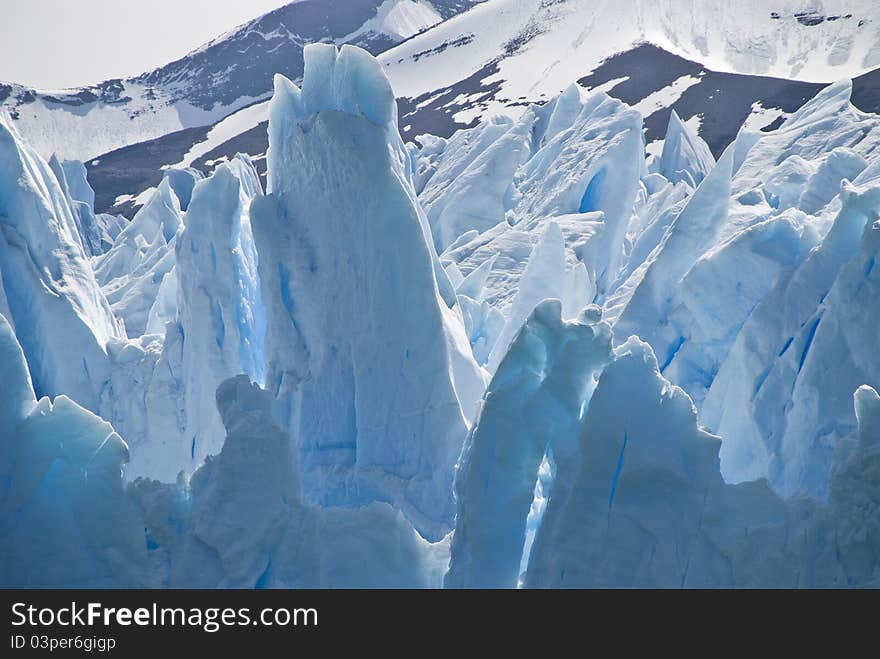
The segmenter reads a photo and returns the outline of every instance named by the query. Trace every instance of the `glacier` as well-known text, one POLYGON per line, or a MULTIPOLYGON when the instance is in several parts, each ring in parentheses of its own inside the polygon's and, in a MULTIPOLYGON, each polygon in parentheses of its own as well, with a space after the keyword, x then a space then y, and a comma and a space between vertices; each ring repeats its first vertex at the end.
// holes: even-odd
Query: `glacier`
POLYGON ((356 46, 307 45, 301 85, 278 74, 270 103, 265 178, 247 153, 227 159, 206 176, 193 168, 167 168, 151 196, 132 219, 97 214, 83 163, 41 156, 0 117, 0 547, 0 585, 9 587, 286 588, 880 587, 880 395, 877 329, 880 319, 880 117, 855 109, 848 80, 830 85, 772 130, 742 128, 717 160, 691 124, 671 113, 661 151, 648 155, 639 110, 573 83, 556 97, 511 117, 488 118, 447 138, 421 134, 413 144, 401 139, 394 92, 381 62, 356 46))

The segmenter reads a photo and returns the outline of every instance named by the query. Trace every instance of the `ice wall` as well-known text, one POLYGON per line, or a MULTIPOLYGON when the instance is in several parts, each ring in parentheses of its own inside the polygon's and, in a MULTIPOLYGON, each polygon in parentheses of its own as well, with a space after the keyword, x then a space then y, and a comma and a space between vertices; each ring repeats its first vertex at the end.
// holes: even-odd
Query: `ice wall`
POLYGON ((868 439, 876 401, 865 388, 856 395, 864 432, 848 466, 832 477, 832 490, 838 492, 829 507, 809 499, 782 500, 763 479, 729 486, 721 477, 718 456, 720 441, 697 426, 695 409, 684 391, 663 380, 649 345, 632 338, 617 349, 614 361, 604 370, 582 423, 578 475, 567 499, 551 498, 533 549, 525 584, 531 587, 834 587, 873 584, 877 553, 855 538, 854 528, 874 528, 867 520, 877 501, 876 484, 858 477, 876 461, 876 438, 868 439), (862 496, 863 508, 853 505, 862 496))
POLYGON ((5 310, 27 357, 32 380, 38 396, 68 395, 90 410, 97 411, 103 385, 108 377, 106 343, 121 334, 118 324, 87 260, 70 202, 48 164, 28 146, 0 118, 0 286, 5 310))
POLYGON ((327 505, 362 505, 378 499, 398 506, 426 537, 438 539, 451 528, 454 509, 451 493, 453 471, 467 430, 457 380, 470 380, 470 389, 481 392, 481 375, 470 353, 460 316, 449 314, 436 277, 435 259, 410 178, 409 157, 397 133, 394 94, 378 63, 361 49, 315 45, 305 49, 306 64, 302 90, 279 75, 270 109, 267 196, 252 205, 252 222, 260 259, 259 270, 267 312, 266 387, 280 399, 282 420, 298 439, 305 499, 327 505))
POLYGON ((596 307, 589 309, 576 321, 563 322, 560 301, 548 300, 537 306, 519 333, 488 387, 477 422, 466 443, 456 481, 457 517, 449 572, 445 580, 446 587, 512 588, 517 585, 529 514, 532 505, 540 464, 548 453, 563 471, 577 460, 577 429, 581 414, 592 393, 596 377, 611 355, 611 335, 609 326, 599 321, 596 307))

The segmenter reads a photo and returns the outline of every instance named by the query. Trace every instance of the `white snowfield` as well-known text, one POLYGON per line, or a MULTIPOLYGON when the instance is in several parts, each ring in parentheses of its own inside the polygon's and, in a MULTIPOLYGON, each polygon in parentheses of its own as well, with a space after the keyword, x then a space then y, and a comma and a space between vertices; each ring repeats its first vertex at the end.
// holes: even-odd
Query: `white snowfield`
MULTIPOLYGON (((131 99, 124 104, 93 101, 72 108, 37 97, 33 102, 18 106, 12 104, 0 105, 0 113, 16 115, 15 125, 39 153, 46 157, 56 153, 59 157, 86 161, 125 146, 146 141, 187 128, 212 125, 227 116, 251 105, 263 98, 243 97, 228 105, 218 105, 209 110, 196 107, 186 101, 174 100, 172 94, 130 81, 124 83, 123 95, 131 99)), ((25 89, 13 84, 13 94, 25 93, 25 89)), ((53 92, 40 90, 40 94, 49 95, 53 92)), ((66 90, 57 93, 62 94, 71 92, 66 90)))
MULTIPOLYGON (((182 59, 195 61, 161 84, 148 84, 144 76, 127 80, 115 80, 82 89, 54 90, 37 90, 0 80, 0 94, 8 87, 10 96, 0 95, 0 113, 12 115, 18 129, 36 151, 48 159, 53 153, 64 158, 86 161, 126 146, 148 141, 184 129, 211 126, 232 115, 239 114, 236 118, 222 126, 217 126, 205 141, 194 146, 181 165, 188 165, 212 148, 213 141, 232 128, 246 123, 249 129, 264 119, 257 119, 272 91, 263 89, 253 95, 243 94, 230 101, 213 104, 207 110, 204 104, 189 102, 185 93, 188 83, 202 83, 203 75, 211 75, 210 81, 219 87, 228 82, 236 67, 232 64, 228 70, 204 73, 197 57, 211 49, 232 49, 244 55, 257 40, 273 44, 273 49, 258 54, 264 58, 272 57, 274 50, 302 46, 304 37, 296 32, 300 26, 277 22, 277 29, 267 35, 260 30, 262 16, 216 38, 182 59), (109 87, 114 93, 110 98, 103 98, 104 87, 109 87)), ((441 22, 443 17, 429 0, 377 0, 373 17, 349 34, 329 34, 325 37, 338 44, 359 40, 384 39, 391 45, 405 40, 441 22)))
MULTIPOLYGON (((418 35, 380 56, 398 97, 418 98, 430 92, 443 89, 481 72, 480 82, 486 87, 499 86, 484 107, 470 107, 454 117, 465 125, 475 117, 522 111, 522 106, 511 102, 550 100, 574 80, 591 72, 611 54, 626 51, 637 43, 648 42, 715 71, 768 76, 816 82, 828 82, 855 77, 880 66, 880 8, 876 3, 847 0, 827 0, 811 5, 789 1, 769 4, 764 0, 728 1, 722 0, 491 0, 418 35)), ((668 89, 668 93, 679 96, 683 90, 668 89)))
POLYGON ((854 109, 848 81, 832 84, 772 132, 741 131, 717 162, 693 129, 672 115, 661 155, 646 155, 640 112, 619 101, 572 86, 543 106, 527 107, 518 118, 489 119, 448 139, 426 136, 405 146, 398 131, 395 97, 383 65, 361 49, 323 44, 306 47, 302 88, 279 75, 270 105, 267 189, 263 190, 250 158, 240 154, 204 179, 192 170, 172 169, 131 223, 93 215, 90 192, 77 163, 47 162, 0 120, 0 536, 0 585, 8 587, 861 587, 880 586, 880 363, 876 339, 880 313, 880 118, 854 109))
POLYGON ((413 36, 424 30, 437 24, 443 20, 441 16, 428 0, 385 0, 378 8, 374 17, 365 23, 356 31, 342 38, 339 42, 350 41, 355 37, 370 33, 386 35, 401 41, 413 36))

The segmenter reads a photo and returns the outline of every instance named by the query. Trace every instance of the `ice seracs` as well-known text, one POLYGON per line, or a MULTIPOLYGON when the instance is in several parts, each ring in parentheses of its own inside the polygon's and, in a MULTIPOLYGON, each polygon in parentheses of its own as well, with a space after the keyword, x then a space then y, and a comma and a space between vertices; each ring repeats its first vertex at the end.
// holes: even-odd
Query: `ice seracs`
POLYGON ((880 270, 880 119, 852 108, 848 82, 831 85, 773 131, 742 130, 716 162, 692 129, 672 115, 662 156, 645 158, 642 118, 634 108, 574 85, 544 105, 526 107, 518 118, 491 119, 446 139, 421 136, 418 145, 402 144, 393 93, 383 68, 364 51, 325 44, 306 47, 302 89, 279 75, 269 113, 266 193, 250 157, 238 154, 205 178, 195 170, 171 170, 133 221, 96 217, 80 164, 38 158, 14 132, 0 124, 0 530, 0 585, 110 587, 875 587, 880 563, 878 451, 880 365, 876 348, 880 270))
MULTIPOLYGON (((836 283, 845 267, 859 283, 850 282, 847 302, 836 296, 834 315, 842 313, 847 319, 833 319, 821 332, 825 336, 838 321, 843 336, 862 333, 860 320, 844 310, 848 306, 863 308, 861 295, 870 291, 870 250, 857 257, 863 234, 869 246, 870 226, 878 213, 871 166, 865 165, 876 160, 880 125, 876 116, 861 113, 849 104, 850 84, 844 82, 828 87, 775 131, 759 136, 741 134, 734 146, 740 166, 733 180, 729 219, 722 233, 722 243, 705 256, 719 264, 735 250, 745 246, 749 268, 727 266, 717 274, 740 272, 738 277, 722 275, 699 284, 696 265, 688 289, 704 298, 703 309, 711 310, 711 300, 737 300, 723 314, 716 310, 703 316, 711 322, 728 317, 726 324, 716 325, 714 367, 694 394, 701 403, 703 422, 727 439, 721 453, 725 477, 735 480, 765 475, 782 494, 807 493, 824 499, 833 446, 856 427, 849 399, 852 390, 863 382, 873 383, 878 375, 870 359, 850 357, 859 338, 817 349, 814 340, 830 307, 830 289, 847 290, 843 282, 836 283), (783 230, 768 242, 744 242, 773 226, 783 230), (834 363, 836 376, 829 380, 825 368, 834 363), (818 421, 812 407, 821 407, 822 422, 818 421), (848 184, 844 175, 854 176, 855 185, 848 184)), ((691 346, 690 353, 710 354, 704 347, 691 346)), ((686 342, 681 355, 689 354, 686 342)))
POLYGON ((626 236, 644 168, 641 118, 635 111, 601 93, 589 94, 575 84, 543 106, 530 106, 518 120, 497 117, 445 140, 421 137, 422 147, 411 152, 415 181, 443 264, 462 276, 458 286, 472 347, 479 362, 485 363, 490 373, 498 366, 514 336, 537 303, 546 298, 560 298, 566 318, 573 318, 585 305, 605 296, 611 289, 628 248, 626 236))
POLYGON ((681 120, 674 109, 670 113, 669 123, 663 145, 662 153, 658 163, 658 170, 667 180, 673 183, 685 181, 693 187, 698 186, 715 165, 715 160, 707 144, 693 131, 688 128, 681 120))
POLYGON ((678 282, 686 275, 697 256, 710 248, 727 218, 734 152, 730 147, 665 230, 656 247, 608 299, 609 316, 616 328, 616 333, 621 336, 637 334, 650 342, 661 361, 661 368, 665 368, 673 359, 684 342, 681 327, 673 315, 679 305, 681 292, 678 282))
POLYGON ((41 588, 62 586, 87 588, 110 587, 123 583, 140 586, 147 571, 145 547, 135 505, 124 497, 121 475, 128 447, 110 425, 63 395, 36 401, 24 354, 6 319, 0 315, 0 366, 2 402, 0 406, 0 525, 4 539, 0 552, 0 581, 7 587, 41 588))
POLYGON ((855 412, 858 423, 858 433, 840 453, 845 456, 837 460, 830 479, 829 496, 832 512, 837 521, 836 534, 842 563, 848 576, 849 583, 865 583, 877 587, 876 566, 880 557, 878 546, 880 535, 876 470, 880 461, 880 397, 875 389, 864 384, 854 394, 855 412))
POLYGON ((314 508, 302 503, 297 472, 297 450, 288 433, 274 422, 271 414, 272 396, 242 376, 225 381, 217 390, 216 403, 227 432, 221 453, 208 459, 187 482, 170 485, 144 480, 136 482, 128 490, 142 512, 145 541, 159 586, 172 587, 247 588, 405 587, 417 588, 438 587, 448 554, 448 541, 432 545, 422 539, 398 511, 379 503, 354 509, 314 508))
MULTIPOLYGON (((753 310, 740 331, 710 388, 701 412, 701 419, 706 425, 726 438, 721 451, 722 468, 726 478, 734 481, 770 475, 770 462, 782 460, 780 438, 785 434, 790 407, 780 413, 779 399, 788 399, 794 388, 811 343, 820 308, 844 265, 856 256, 862 236, 870 220, 880 208, 880 188, 861 189, 849 187, 841 195, 840 208, 830 229, 823 240, 794 271, 784 277, 753 310)), ((821 385, 823 391, 833 390, 837 383, 824 379, 821 385)), ((851 417, 849 410, 843 410, 843 417, 851 417)), ((846 425, 852 426, 855 421, 853 417, 846 425)))
POLYGON ((81 244, 88 257, 102 253, 104 246, 102 232, 94 212, 94 192, 88 182, 84 165, 78 161, 59 161, 54 155, 49 161, 50 167, 69 202, 75 218, 81 244))
MULTIPOLYGON (((624 254, 624 240, 644 166, 642 120, 638 112, 602 93, 588 94, 575 84, 543 107, 531 106, 517 121, 494 120, 452 137, 440 152, 436 141, 425 144, 426 156, 416 155, 416 171, 428 177, 420 197, 426 207, 441 257, 461 263, 463 236, 469 231, 501 233, 503 222, 518 230, 533 231, 549 217, 602 212, 603 231, 595 235, 593 249, 604 256, 597 260, 581 254, 600 294, 605 294, 615 278, 624 254)), ((467 263, 468 271, 479 264, 467 263)))
MULTIPOLYGON (((212 176, 195 184, 185 215, 179 216, 179 203, 167 177, 156 194, 132 222, 131 232, 155 230, 154 250, 166 267, 136 278, 132 285, 144 288, 143 279, 150 291, 137 298, 152 301, 144 322, 151 333, 111 346, 113 368, 102 413, 125 436, 131 448, 131 459, 126 469, 127 478, 150 477, 172 482, 180 471, 192 474, 208 455, 219 453, 225 435, 213 398, 218 384, 241 373, 261 383, 264 373, 263 339, 265 331, 265 312, 260 293, 257 259, 249 217, 250 202, 263 192, 250 159, 242 155, 217 168, 212 176), (163 237, 172 227, 176 227, 170 241, 163 237), (139 392, 137 396, 120 396, 126 390, 139 392)), ((136 237, 122 240, 104 257, 124 259, 126 244, 143 242, 136 237)), ((113 282, 129 278, 123 272, 113 282)))
POLYGON ((436 540, 451 529, 454 508, 451 491, 453 472, 468 427, 452 369, 467 369, 473 383, 482 378, 470 354, 460 316, 449 313, 438 284, 438 273, 451 291, 451 284, 436 260, 409 175, 409 157, 397 132, 394 94, 377 61, 357 48, 314 45, 305 49, 306 64, 302 90, 279 76, 270 110, 267 196, 252 205, 251 218, 259 256, 259 273, 267 312, 266 387, 280 400, 282 421, 297 439, 305 501, 327 505, 363 505, 377 499, 398 506, 425 536, 436 540), (453 355, 448 336, 459 334, 469 354, 453 355))
POLYGON ((353 587, 439 587, 448 557, 448 540, 433 545, 422 539, 399 512, 380 502, 358 509, 311 508, 303 505, 299 495, 295 446, 270 416, 271 396, 242 376, 222 383, 215 399, 227 431, 222 451, 197 470, 191 478, 168 483, 142 479, 125 486, 121 474, 128 455, 126 446, 110 425, 62 396, 37 402, 29 385, 24 357, 6 321, 0 315, 0 354, 2 358, 4 403, 0 417, 0 476, 0 524, 5 540, 0 550, 0 582, 9 587, 149 588, 170 587, 236 588, 353 587))
POLYGON ((106 253, 97 257, 94 266, 95 274, 115 312, 124 322, 127 335, 131 338, 141 336, 145 331, 150 311, 154 303, 163 279, 174 266, 174 245, 177 233, 182 225, 182 214, 179 200, 173 189, 170 178, 166 177, 148 201, 116 238, 113 247, 106 253))
POLYGON ((191 167, 184 168, 174 168, 168 169, 165 173, 165 177, 168 181, 178 200, 181 211, 187 211, 195 186, 205 176, 198 170, 191 167))
MULTIPOLYGON (((446 158, 453 160, 449 165, 455 173, 452 180, 444 178, 452 172, 438 171, 428 181, 428 188, 422 195, 437 250, 442 252, 467 231, 475 230, 481 233, 503 220, 511 202, 510 196, 514 189, 512 182, 517 169, 527 155, 534 117, 520 122, 492 123, 481 128, 481 132, 491 134, 503 125, 506 130, 481 152, 475 153, 476 149, 467 145, 460 147, 452 140, 448 148, 453 152, 446 158), (456 151, 460 151, 468 158, 463 163, 456 163, 456 151)), ((473 135, 469 139, 479 143, 482 135, 473 135)))
POLYGON ((196 183, 183 221, 185 225, 175 244, 175 279, 177 283, 177 319, 183 339, 181 371, 186 402, 186 424, 192 462, 197 465, 208 455, 217 453, 222 446, 224 432, 214 399, 214 393, 221 382, 235 374, 244 374, 258 383, 264 378, 263 342, 265 333, 265 314, 257 271, 257 257, 248 213, 251 202, 262 190, 256 171, 247 156, 238 156, 229 163, 220 165, 211 177, 196 183))
MULTIPOLYGON (((734 485, 724 483, 718 465, 719 440, 698 427, 695 409, 685 392, 663 380, 650 346, 634 338, 621 345, 601 376, 581 426, 579 472, 567 498, 551 497, 534 545, 525 583, 533 587, 833 587, 872 584, 877 553, 865 552, 852 535, 841 537, 838 529, 866 528, 865 510, 852 505, 861 496, 871 511, 876 504, 876 485, 851 475, 877 461, 868 441, 863 440, 845 477, 843 470, 832 481, 832 490, 839 493, 828 507, 807 499, 782 500, 763 479, 734 485)), ((874 412, 869 393, 861 389, 856 397, 860 409, 869 408, 865 421, 874 412)))
MULTIPOLYGON (((457 516, 450 565, 445 581, 447 587, 475 587, 512 588, 517 585, 527 532, 527 523, 542 460, 548 455, 565 472, 568 464, 577 460, 577 428, 581 414, 595 384, 594 378, 611 356, 611 329, 588 311, 575 321, 563 322, 561 305, 558 300, 546 300, 534 310, 511 346, 489 385, 475 426, 466 443, 456 481, 457 516)), ((554 496, 563 497, 562 486, 558 489, 553 485, 554 496)))
POLYGON ((106 342, 122 335, 120 327, 90 267, 70 201, 49 165, 0 118, 0 273, 3 307, 25 352, 34 387, 39 396, 68 395, 90 410, 97 412, 103 383, 108 376, 106 342), (76 346, 75 359, 67 346, 76 346))
POLYGON ((488 360, 488 369, 493 373, 507 353, 513 338, 517 335, 534 308, 543 300, 558 297, 566 302, 566 318, 572 318, 577 312, 576 306, 582 308, 592 301, 593 296, 589 286, 586 270, 581 270, 584 279, 571 292, 574 297, 580 292, 580 299, 571 300, 569 296, 565 296, 567 271, 566 266, 565 239, 560 227, 555 221, 549 221, 529 255, 528 261, 518 283, 518 288, 511 302, 506 323, 496 339, 488 360))
POLYGON ((880 222, 875 220, 866 226, 855 255, 840 271, 836 280, 802 332, 796 337, 797 373, 789 404, 783 418, 785 422, 783 435, 772 435, 771 445, 779 441, 776 458, 770 466, 769 475, 782 494, 794 494, 804 492, 823 497, 836 443, 854 431, 853 411, 845 391, 855 389, 864 383, 876 383, 880 367, 877 351, 870 348, 879 316, 877 306, 867 301, 877 300, 880 293, 880 272, 874 267, 880 255, 880 222))

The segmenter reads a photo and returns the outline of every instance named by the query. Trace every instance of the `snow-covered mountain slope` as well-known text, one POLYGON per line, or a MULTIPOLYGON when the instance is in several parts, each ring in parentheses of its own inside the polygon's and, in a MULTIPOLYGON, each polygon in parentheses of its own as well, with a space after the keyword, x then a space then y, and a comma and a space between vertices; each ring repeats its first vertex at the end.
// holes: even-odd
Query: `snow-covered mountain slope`
POLYGON ((483 0, 297 0, 228 32, 186 56, 161 68, 124 80, 111 80, 82 88, 56 91, 37 90, 16 84, 0 84, 0 108, 6 111, 32 146, 46 158, 56 152, 60 157, 84 161, 124 146, 149 140, 183 129, 211 125, 231 113, 271 95, 273 74, 280 72, 296 80, 302 75, 302 45, 320 41, 357 44, 376 54, 483 0))
POLYGON ((855 77, 880 65, 880 9, 873 3, 845 0, 806 3, 781 0, 774 6, 765 0, 732 3, 721 0, 494 0, 408 42, 380 59, 390 70, 398 95, 415 98, 433 90, 453 85, 481 71, 499 87, 496 95, 505 99, 533 101, 554 95, 572 80, 573 73, 590 71, 610 54, 625 51, 637 42, 648 41, 687 59, 698 61, 715 71, 762 75, 817 82, 855 77), (429 82, 421 73, 428 60, 433 73, 429 82))
MULTIPOLYGON (((769 123, 782 112, 791 112, 819 89, 816 84, 857 77, 880 67, 880 10, 875 3, 852 1, 818 3, 806 10, 804 3, 782 2, 775 8, 764 0, 746 2, 659 0, 602 0, 494 0, 412 39, 381 56, 400 99, 407 99, 401 112, 403 134, 412 137, 420 130, 440 135, 494 113, 518 114, 527 104, 547 100, 578 79, 586 86, 606 90, 638 108, 646 117, 681 100, 677 112, 686 120, 698 114, 714 115, 719 126, 739 125, 757 102, 769 123), (433 121, 426 126, 425 111, 432 113, 433 121), (762 77, 730 78, 730 73, 762 77), (783 81, 814 83, 804 86, 783 81)), ((725 146, 711 134, 719 129, 709 125, 708 140, 716 153, 725 146)), ((665 117, 659 122, 665 130, 665 117)))
MULTIPOLYGON (((619 10, 607 12, 614 29, 597 19, 586 25, 583 18, 605 11, 603 3, 584 5, 573 0, 541 4, 520 1, 513 10, 504 0, 495 0, 432 28, 380 56, 400 102, 400 129, 406 140, 424 133, 445 137, 497 112, 517 117, 530 102, 544 102, 577 80, 586 89, 601 89, 633 106, 643 114, 650 151, 659 153, 671 109, 695 128, 717 156, 731 142, 738 127, 746 121, 755 128, 776 124, 803 104, 828 83, 772 76, 795 72, 746 65, 739 61, 724 62, 695 48, 678 47, 660 35, 682 30, 679 18, 654 16, 654 9, 636 7, 643 15, 642 26, 661 22, 663 30, 620 23, 619 10), (525 34, 515 47, 499 46, 499 29, 508 41, 521 32, 525 34), (532 34, 521 24, 542 26, 532 34), (581 27, 576 38, 571 36, 572 25, 581 27)), ((265 171, 267 105, 259 102, 233 114, 213 126, 183 131, 107 154, 89 164, 89 176, 99 195, 98 210, 131 213, 133 200, 146 189, 159 184, 161 166, 193 165, 206 171, 238 152, 250 153, 260 171, 265 171)), ((841 30, 855 30, 855 42, 880 38, 873 32, 880 23, 868 16, 860 27, 850 19, 826 20, 819 25, 806 25, 792 17, 775 19, 756 9, 753 20, 738 27, 731 40, 760 27, 791 33, 784 43, 809 50, 808 57, 827 40, 842 39, 841 30)), ((828 82, 838 77, 854 77, 853 103, 865 111, 880 111, 880 62, 854 57, 828 71, 828 82)), ((695 9, 701 12, 711 9, 700 3, 695 9)), ((877 13, 872 8, 861 8, 866 15, 877 13)))

